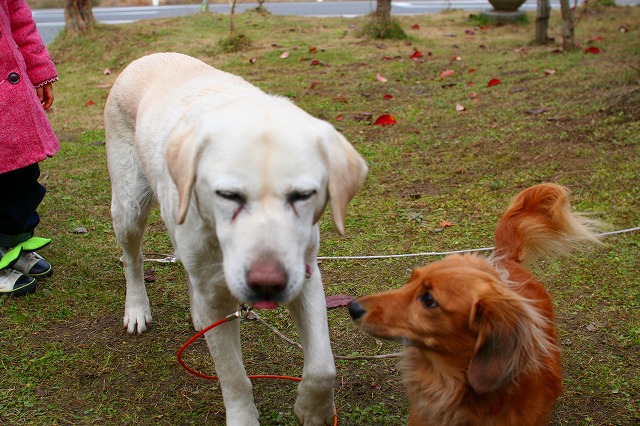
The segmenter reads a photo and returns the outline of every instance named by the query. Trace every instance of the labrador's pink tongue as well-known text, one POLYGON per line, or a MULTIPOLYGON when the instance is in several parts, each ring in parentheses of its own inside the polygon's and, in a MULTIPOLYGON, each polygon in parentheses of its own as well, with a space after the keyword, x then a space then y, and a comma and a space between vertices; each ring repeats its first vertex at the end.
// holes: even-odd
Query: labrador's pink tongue
POLYGON ((276 309, 278 306, 278 304, 274 302, 268 301, 261 301, 253 303, 253 307, 255 309, 276 309))

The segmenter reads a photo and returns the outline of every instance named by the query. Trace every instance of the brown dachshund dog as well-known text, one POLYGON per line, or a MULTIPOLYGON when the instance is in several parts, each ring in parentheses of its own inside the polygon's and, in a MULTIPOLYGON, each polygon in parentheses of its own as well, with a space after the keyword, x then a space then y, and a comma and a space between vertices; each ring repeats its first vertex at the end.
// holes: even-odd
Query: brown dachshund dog
POLYGON ((491 259, 473 255, 453 255, 422 268, 414 270, 407 284, 398 289, 360 298, 348 304, 350 315, 362 329, 376 337, 399 342, 406 346, 401 359, 401 368, 410 404, 408 424, 416 426, 439 425, 509 425, 518 426, 546 424, 562 389, 561 362, 551 298, 543 286, 528 269, 538 258, 565 254, 587 242, 600 243, 594 233, 600 223, 572 213, 568 198, 568 190, 558 185, 547 183, 528 188, 515 197, 499 222, 495 234, 496 246, 491 259))

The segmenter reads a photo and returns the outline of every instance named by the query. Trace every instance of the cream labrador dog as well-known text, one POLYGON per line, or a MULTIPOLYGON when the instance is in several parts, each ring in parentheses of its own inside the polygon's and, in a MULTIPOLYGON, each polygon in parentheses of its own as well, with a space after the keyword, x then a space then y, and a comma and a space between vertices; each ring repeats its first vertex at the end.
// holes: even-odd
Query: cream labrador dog
MULTIPOLYGON (((323 425, 333 423, 335 368, 330 344, 323 288, 316 260, 319 244, 318 222, 327 203, 331 205, 332 218, 339 233, 344 234, 345 209, 365 179, 367 163, 333 126, 304 112, 287 99, 268 95, 239 77, 215 69, 194 58, 176 53, 157 53, 135 60, 118 77, 109 95, 104 114, 108 163, 111 180, 113 225, 118 242, 122 246, 126 289, 124 325, 130 334, 145 332, 152 318, 143 278, 142 240, 149 212, 156 201, 160 204, 162 218, 186 272, 193 323, 198 330, 235 311, 241 301, 260 309, 286 304, 297 327, 304 350, 304 366, 294 411, 304 425, 323 425)), ((254 403, 251 383, 245 372, 241 354, 238 322, 229 322, 207 333, 206 339, 220 380, 228 425, 259 425, 259 414, 254 403)))

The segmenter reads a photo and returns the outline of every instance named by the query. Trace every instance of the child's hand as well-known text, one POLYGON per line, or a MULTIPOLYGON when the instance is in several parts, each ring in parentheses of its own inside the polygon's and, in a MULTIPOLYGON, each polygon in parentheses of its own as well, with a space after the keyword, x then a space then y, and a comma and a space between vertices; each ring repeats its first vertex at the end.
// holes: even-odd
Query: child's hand
POLYGON ((35 89, 45 111, 48 110, 52 104, 54 99, 53 91, 53 87, 51 83, 49 83, 35 89))

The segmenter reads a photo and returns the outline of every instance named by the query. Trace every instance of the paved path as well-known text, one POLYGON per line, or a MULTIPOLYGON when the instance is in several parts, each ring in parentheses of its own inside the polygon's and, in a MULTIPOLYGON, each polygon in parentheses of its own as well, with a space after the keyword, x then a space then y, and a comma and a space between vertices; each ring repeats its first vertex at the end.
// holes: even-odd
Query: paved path
MULTIPOLYGON (((375 0, 345 1, 286 2, 282 3, 266 1, 263 5, 274 15, 325 16, 338 16, 351 17, 369 14, 374 10, 376 5, 375 0)), ((93 14, 98 22, 110 24, 118 24, 129 23, 143 19, 176 16, 198 13, 201 9, 201 5, 172 5, 168 6, 118 7, 111 8, 93 7, 93 14)), ((447 9, 461 9, 473 11, 489 10, 491 7, 487 0, 420 0, 416 1, 392 1, 392 15, 412 15, 438 12, 447 9)), ((45 43, 50 43, 65 26, 64 9, 37 9, 32 12, 45 43)), ((210 4, 208 10, 219 13, 229 13, 229 4, 210 4)), ((526 0, 520 10, 536 10, 537 0, 526 0)), ((257 7, 257 3, 243 3, 236 6, 237 14, 247 9, 257 7)), ((617 5, 640 5, 640 0, 616 0, 617 5)), ((559 0, 551 0, 552 9, 560 9, 559 0)), ((584 0, 578 0, 579 5, 584 0)), ((569 0, 572 4, 576 0, 569 0)))

